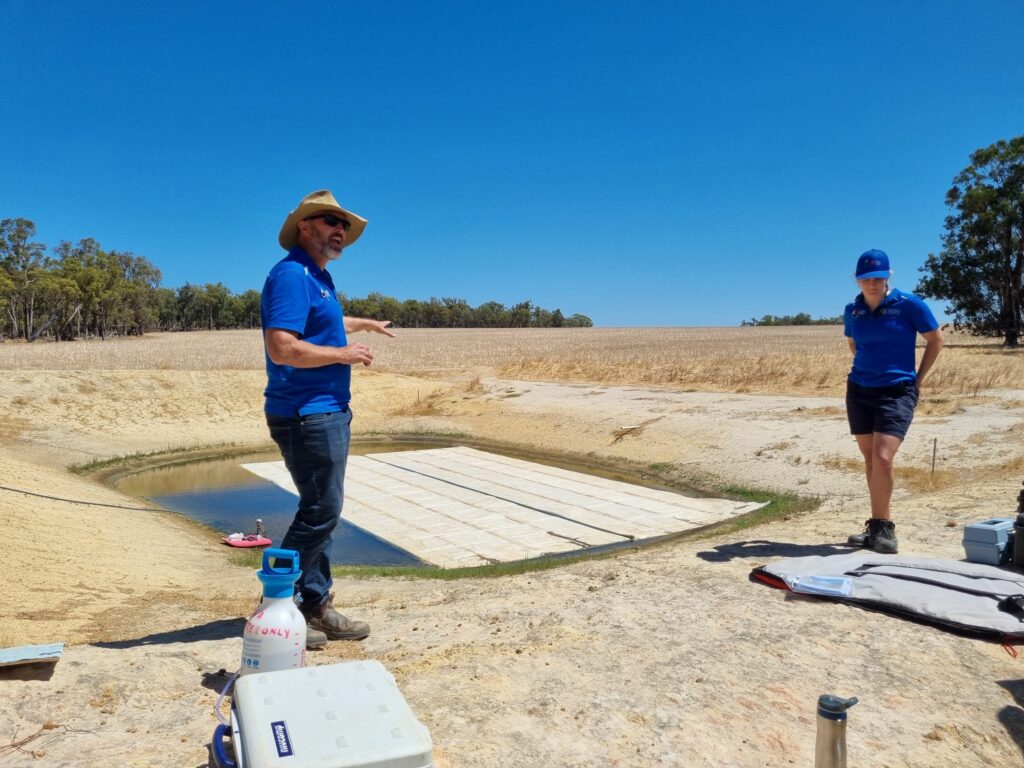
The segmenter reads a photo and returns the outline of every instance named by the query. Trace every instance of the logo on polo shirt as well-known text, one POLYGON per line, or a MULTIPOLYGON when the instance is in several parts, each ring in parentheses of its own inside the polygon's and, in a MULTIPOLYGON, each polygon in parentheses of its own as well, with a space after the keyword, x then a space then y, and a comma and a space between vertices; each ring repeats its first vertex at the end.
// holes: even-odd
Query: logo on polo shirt
POLYGON ((320 293, 322 298, 326 299, 328 298, 330 294, 328 290, 321 288, 320 293))

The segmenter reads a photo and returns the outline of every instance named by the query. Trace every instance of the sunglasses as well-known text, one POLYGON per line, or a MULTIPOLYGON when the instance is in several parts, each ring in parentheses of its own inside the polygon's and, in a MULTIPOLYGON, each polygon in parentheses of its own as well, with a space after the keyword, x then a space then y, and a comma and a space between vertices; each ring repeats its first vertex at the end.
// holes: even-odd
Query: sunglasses
POLYGON ((322 219, 327 226, 331 228, 334 228, 340 225, 345 232, 349 231, 351 227, 351 222, 347 219, 331 214, 322 214, 308 217, 306 220, 318 219, 322 219))

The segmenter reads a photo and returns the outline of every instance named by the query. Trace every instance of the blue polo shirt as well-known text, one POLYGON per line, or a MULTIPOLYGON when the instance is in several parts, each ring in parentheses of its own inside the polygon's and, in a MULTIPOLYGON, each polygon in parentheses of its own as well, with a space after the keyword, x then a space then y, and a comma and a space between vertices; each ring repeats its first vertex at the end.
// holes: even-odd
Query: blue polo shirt
MULTIPOLYGON (((328 272, 319 268, 301 247, 297 246, 272 268, 265 282, 261 297, 261 322, 263 330, 277 328, 295 332, 302 340, 318 345, 339 347, 347 344, 343 321, 343 309, 337 298, 333 280, 328 272)), ((336 411, 346 407, 350 400, 351 366, 344 364, 334 364, 313 368, 301 368, 273 363, 267 353, 266 364, 268 382, 265 392, 265 413, 280 416, 295 416, 336 411)))
POLYGON ((915 347, 917 333, 929 333, 939 327, 929 307, 918 296, 892 289, 880 305, 872 313, 861 293, 844 310, 844 334, 855 342, 855 353, 849 380, 862 387, 885 387, 916 379, 915 347))

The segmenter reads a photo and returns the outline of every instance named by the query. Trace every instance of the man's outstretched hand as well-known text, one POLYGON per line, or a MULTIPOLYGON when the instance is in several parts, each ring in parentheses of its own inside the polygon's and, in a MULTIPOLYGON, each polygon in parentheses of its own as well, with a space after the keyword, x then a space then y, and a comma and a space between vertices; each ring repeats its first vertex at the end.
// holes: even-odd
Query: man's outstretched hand
POLYGON ((379 333, 392 338, 396 335, 389 327, 392 321, 383 321, 365 318, 358 318, 345 316, 344 323, 346 333, 353 333, 362 331, 379 333))
POLYGON ((372 325, 364 330, 382 334, 389 337, 393 338, 397 335, 390 329, 391 321, 366 320, 367 323, 372 325))

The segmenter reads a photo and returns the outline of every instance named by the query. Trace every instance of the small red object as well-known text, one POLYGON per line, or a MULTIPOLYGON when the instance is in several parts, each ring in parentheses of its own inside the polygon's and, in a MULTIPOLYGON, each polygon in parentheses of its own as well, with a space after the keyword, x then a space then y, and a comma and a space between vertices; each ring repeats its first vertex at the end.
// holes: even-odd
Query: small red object
POLYGON ((253 534, 241 536, 234 535, 223 538, 224 543, 230 546, 243 548, 268 546, 272 544, 271 539, 253 534))

